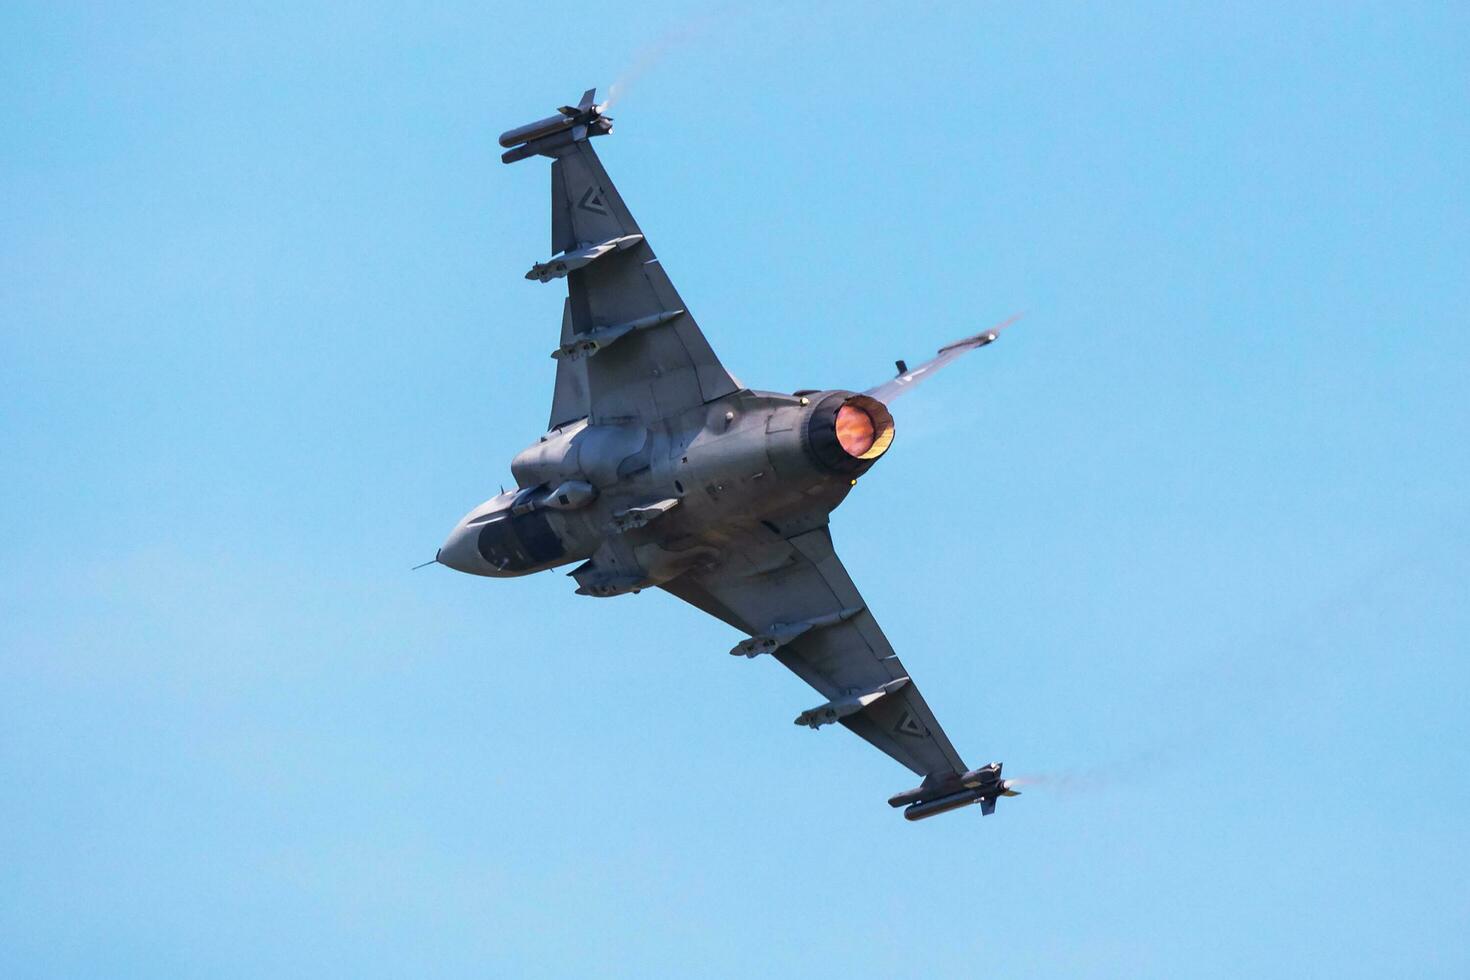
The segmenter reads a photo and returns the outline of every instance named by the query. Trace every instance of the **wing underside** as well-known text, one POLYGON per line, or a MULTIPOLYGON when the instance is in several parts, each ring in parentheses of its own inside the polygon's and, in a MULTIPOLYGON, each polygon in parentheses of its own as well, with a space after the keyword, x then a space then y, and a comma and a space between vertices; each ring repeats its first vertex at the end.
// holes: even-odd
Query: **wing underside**
POLYGON ((772 535, 727 543, 725 561, 714 570, 684 574, 661 588, 754 637, 790 631, 794 624, 817 623, 780 645, 772 655, 833 703, 891 689, 836 720, 919 775, 940 777, 963 772, 966 768, 857 591, 833 548, 828 530, 824 527, 787 539, 772 535))
MULTIPOLYGON (((563 358, 558 358, 552 406, 548 429, 554 429, 564 424, 588 417, 591 412, 586 359, 563 358)), ((564 303, 560 340, 563 348, 575 343, 569 300, 564 303)))
POLYGON ((533 269, 530 278, 566 278, 568 294, 558 376, 559 391, 563 375, 585 384, 587 412, 594 424, 633 421, 654 422, 736 391, 740 386, 721 365, 587 140, 577 140, 555 150, 551 171, 552 233, 553 259, 533 269))

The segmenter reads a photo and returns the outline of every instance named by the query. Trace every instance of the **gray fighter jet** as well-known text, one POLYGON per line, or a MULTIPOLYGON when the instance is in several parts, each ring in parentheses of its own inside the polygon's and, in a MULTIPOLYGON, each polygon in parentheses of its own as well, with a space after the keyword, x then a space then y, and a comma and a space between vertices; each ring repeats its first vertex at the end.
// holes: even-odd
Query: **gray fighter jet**
POLYGON ((988 815, 999 797, 1017 794, 997 763, 971 770, 961 760, 840 562, 828 531, 829 515, 890 446, 896 429, 888 405, 894 398, 960 355, 994 341, 1004 324, 948 345, 934 358, 862 393, 846 390, 760 391, 744 387, 722 366, 588 142, 611 131, 611 120, 589 89, 578 104, 500 136, 506 164, 538 155, 551 158, 552 257, 531 267, 526 279, 567 283, 548 431, 512 459, 516 486, 473 508, 450 533, 435 561, 462 572, 493 577, 522 576, 570 563, 579 594, 605 598, 658 587, 747 634, 729 653, 751 659, 769 654, 828 699, 796 716, 795 723, 816 728, 837 722, 923 777, 921 786, 890 798, 912 821, 978 802, 988 815))

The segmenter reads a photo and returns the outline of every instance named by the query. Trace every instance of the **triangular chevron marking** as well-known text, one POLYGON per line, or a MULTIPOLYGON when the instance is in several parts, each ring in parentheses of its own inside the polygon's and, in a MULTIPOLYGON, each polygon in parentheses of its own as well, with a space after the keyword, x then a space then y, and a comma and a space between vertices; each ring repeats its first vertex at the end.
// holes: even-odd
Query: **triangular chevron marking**
POLYGON ((604 204, 599 187, 589 186, 579 202, 579 208, 605 217, 608 213, 604 204))
POLYGON ((894 730, 899 733, 917 737, 923 737, 927 735, 927 731, 911 712, 906 709, 894 730))

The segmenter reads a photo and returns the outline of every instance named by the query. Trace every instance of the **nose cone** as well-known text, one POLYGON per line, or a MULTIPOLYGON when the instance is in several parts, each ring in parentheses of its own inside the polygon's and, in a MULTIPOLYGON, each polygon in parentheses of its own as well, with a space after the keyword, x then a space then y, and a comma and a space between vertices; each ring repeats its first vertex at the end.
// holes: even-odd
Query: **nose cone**
POLYGON ((440 549, 438 555, 439 563, 458 571, 470 574, 485 575, 491 574, 492 570, 489 565, 479 553, 477 545, 479 526, 467 526, 462 520, 450 534, 440 549))
POLYGON ((504 492, 476 506, 456 524, 437 554, 439 563, 463 573, 493 577, 504 577, 505 572, 488 561, 480 549, 480 537, 486 526, 493 518, 509 507, 515 492, 504 492))

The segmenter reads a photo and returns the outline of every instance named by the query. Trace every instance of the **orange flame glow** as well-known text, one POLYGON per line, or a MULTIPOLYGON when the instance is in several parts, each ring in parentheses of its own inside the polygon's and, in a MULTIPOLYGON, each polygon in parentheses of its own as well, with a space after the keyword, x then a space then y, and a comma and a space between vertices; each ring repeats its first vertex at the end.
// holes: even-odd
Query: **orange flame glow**
POLYGON ((861 458, 873 447, 875 440, 875 425, 870 415, 859 407, 849 404, 843 404, 837 414, 835 424, 837 438, 843 450, 855 458, 861 458))

